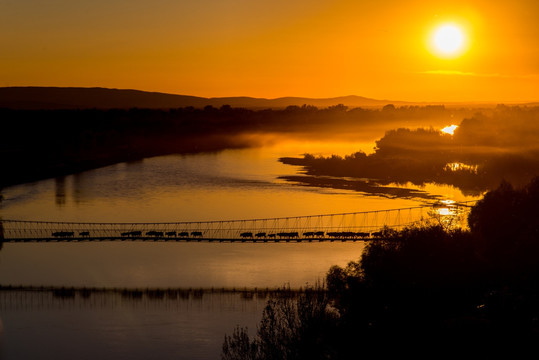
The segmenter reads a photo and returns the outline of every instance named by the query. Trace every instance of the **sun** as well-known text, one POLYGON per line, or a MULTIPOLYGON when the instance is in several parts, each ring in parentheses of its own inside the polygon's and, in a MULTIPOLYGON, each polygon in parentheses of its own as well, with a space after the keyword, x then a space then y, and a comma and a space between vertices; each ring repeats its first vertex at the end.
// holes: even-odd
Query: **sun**
POLYGON ((466 49, 466 44, 467 40, 463 28, 456 24, 450 23, 446 23, 435 28, 431 35, 430 42, 430 46, 433 53, 440 57, 447 58, 454 58, 460 56, 466 49))

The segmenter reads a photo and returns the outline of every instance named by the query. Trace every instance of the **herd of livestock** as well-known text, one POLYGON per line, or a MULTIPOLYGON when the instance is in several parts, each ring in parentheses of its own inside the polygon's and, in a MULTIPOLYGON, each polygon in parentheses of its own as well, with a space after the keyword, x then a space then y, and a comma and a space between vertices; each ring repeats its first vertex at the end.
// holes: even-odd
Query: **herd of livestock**
MULTIPOLYGON (((382 236, 382 231, 372 232, 354 232, 346 231, 336 232, 312 231, 310 232, 303 232, 301 237, 299 232, 282 232, 272 233, 260 232, 256 233, 250 232, 243 232, 239 233, 239 238, 244 239, 298 239, 302 238, 311 239, 322 239, 326 238, 333 239, 357 239, 378 238, 382 236)), ((163 238, 202 238, 204 233, 200 231, 195 231, 189 232, 185 231, 181 232, 171 231, 149 231, 144 233, 141 231, 120 232, 120 238, 140 238, 144 237, 163 238)), ((51 233, 54 238, 68 238, 75 237, 75 232, 71 231, 60 231, 51 233)), ((82 231, 77 233, 79 237, 90 237, 90 231, 82 231)))

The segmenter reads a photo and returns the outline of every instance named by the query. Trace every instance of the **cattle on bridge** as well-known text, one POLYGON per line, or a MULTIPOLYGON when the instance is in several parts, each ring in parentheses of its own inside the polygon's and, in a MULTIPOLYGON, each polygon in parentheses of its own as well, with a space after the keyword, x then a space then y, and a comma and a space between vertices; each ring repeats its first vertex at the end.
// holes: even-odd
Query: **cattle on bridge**
POLYGON ((0 238, 3 242, 67 240, 93 241, 112 240, 141 240, 146 239, 170 241, 187 240, 232 241, 251 239, 273 241, 296 239, 300 241, 336 241, 376 240, 387 236, 386 229, 398 230, 419 225, 430 224, 432 213, 437 214, 434 220, 440 222, 439 209, 442 205, 450 210, 448 216, 441 214, 451 222, 451 228, 466 228, 467 224, 462 222, 470 208, 468 203, 457 203, 448 205, 444 203, 433 210, 432 205, 407 208, 359 212, 259 219, 251 219, 158 223, 96 223, 13 220, 0 219, 0 238))
POLYGON ((70 237, 74 237, 74 232, 72 231, 60 231, 56 232, 53 232, 52 235, 54 237, 59 237, 63 238, 70 237))
POLYGON ((299 233, 297 232, 280 232, 276 234, 281 238, 299 238, 299 233))
POLYGON ((142 236, 142 232, 140 231, 130 231, 126 232, 122 232, 121 235, 123 237, 138 237, 142 236))

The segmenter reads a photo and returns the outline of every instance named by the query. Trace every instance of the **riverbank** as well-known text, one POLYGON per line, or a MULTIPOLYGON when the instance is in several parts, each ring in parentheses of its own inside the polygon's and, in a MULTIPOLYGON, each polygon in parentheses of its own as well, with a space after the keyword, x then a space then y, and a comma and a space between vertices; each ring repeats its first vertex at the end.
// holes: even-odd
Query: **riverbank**
POLYGON ((456 116, 467 114, 469 110, 452 110, 441 107, 415 107, 392 110, 382 109, 347 109, 346 105, 321 109, 311 106, 294 106, 281 110, 252 110, 223 106, 219 109, 209 106, 203 109, 185 108, 163 110, 149 109, 118 109, 22 110, 0 109, 0 127, 5 135, 0 146, 1 187, 53 177, 61 176, 122 162, 133 161, 159 155, 209 152, 258 145, 254 135, 262 137, 276 133, 284 137, 301 137, 312 140, 376 138, 386 130, 396 126, 427 126, 446 125, 456 116))
POLYGON ((236 149, 245 148, 255 145, 248 142, 238 142, 237 138, 225 135, 209 135, 205 136, 195 136, 176 139, 176 143, 171 143, 165 140, 164 146, 158 145, 159 141, 155 140, 156 146, 141 146, 137 148, 123 148, 93 149, 76 153, 61 154, 57 157, 41 152, 34 153, 24 152, 16 154, 3 161, 6 170, 0 178, 0 188, 53 178, 62 177, 121 163, 137 162, 151 157, 175 154, 182 154, 187 155, 192 154, 217 152, 229 149, 236 149))

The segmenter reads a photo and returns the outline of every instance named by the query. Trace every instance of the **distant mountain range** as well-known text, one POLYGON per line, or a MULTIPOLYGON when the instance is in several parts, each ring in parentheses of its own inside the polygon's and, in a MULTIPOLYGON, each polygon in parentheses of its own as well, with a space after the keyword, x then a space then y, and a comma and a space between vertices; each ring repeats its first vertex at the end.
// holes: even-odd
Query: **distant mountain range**
POLYGON ((202 108, 206 106, 220 107, 224 105, 254 109, 276 109, 294 105, 300 106, 305 105, 310 105, 323 108, 340 104, 350 107, 362 107, 366 108, 379 107, 389 104, 394 104, 395 106, 440 104, 444 103, 417 103, 400 101, 380 100, 372 99, 359 96, 347 96, 331 98, 318 98, 286 97, 271 99, 247 97, 220 97, 210 98, 133 90, 98 88, 61 87, 0 87, 0 108, 23 109, 68 109, 97 108, 101 109, 120 108, 138 108, 165 109, 191 106, 197 108, 202 108))

